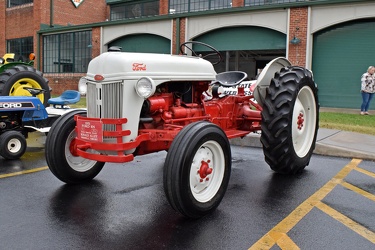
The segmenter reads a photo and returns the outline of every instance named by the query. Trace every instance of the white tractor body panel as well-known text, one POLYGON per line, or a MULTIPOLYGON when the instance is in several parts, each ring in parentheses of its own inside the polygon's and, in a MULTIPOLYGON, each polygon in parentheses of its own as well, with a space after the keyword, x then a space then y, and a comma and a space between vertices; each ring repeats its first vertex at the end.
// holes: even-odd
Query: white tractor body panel
POLYGON ((93 80, 95 75, 101 75, 106 79, 103 81, 111 81, 120 79, 124 80, 131 79, 138 80, 139 78, 147 76, 153 78, 156 82, 157 80, 172 81, 185 81, 189 80, 194 81, 200 81, 215 80, 216 73, 211 63, 201 58, 177 55, 158 54, 148 53, 111 52, 106 52, 95 58, 90 63, 88 69, 87 78, 93 80))

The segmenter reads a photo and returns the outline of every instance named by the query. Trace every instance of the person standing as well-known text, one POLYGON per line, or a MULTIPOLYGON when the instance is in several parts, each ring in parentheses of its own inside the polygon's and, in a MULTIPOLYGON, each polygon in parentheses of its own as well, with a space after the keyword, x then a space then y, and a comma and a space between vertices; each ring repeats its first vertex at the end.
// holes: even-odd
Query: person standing
POLYGON ((369 115, 368 111, 370 104, 371 101, 375 92, 375 67, 370 65, 366 73, 364 73, 361 77, 361 88, 362 102, 360 115, 369 115))

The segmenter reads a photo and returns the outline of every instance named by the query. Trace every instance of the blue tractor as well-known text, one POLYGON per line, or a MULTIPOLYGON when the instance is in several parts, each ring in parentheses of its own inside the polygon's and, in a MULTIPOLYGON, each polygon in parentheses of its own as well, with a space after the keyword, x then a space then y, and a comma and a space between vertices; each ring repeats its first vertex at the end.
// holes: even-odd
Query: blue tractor
POLYGON ((0 96, 0 156, 6 159, 18 159, 26 152, 28 133, 37 131, 47 133, 55 120, 63 114, 72 110, 66 105, 78 102, 80 98, 79 92, 70 90, 58 97, 49 99, 48 103, 53 105, 53 107, 45 107, 40 99, 35 96, 39 95, 45 91, 44 89, 37 89, 25 87, 26 90, 29 91, 32 96, 0 96))

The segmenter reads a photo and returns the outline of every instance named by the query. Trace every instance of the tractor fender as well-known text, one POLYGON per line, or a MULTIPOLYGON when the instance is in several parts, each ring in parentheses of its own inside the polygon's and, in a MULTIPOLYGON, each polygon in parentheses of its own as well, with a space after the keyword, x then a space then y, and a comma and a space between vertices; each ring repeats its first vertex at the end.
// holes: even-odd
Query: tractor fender
POLYGON ((62 108, 57 108, 47 107, 45 110, 48 115, 48 117, 45 117, 45 124, 49 126, 42 127, 38 127, 26 125, 24 127, 29 129, 32 131, 37 131, 43 133, 48 133, 52 125, 56 119, 74 110, 81 110, 85 111, 88 109, 83 108, 79 108, 75 109, 69 108, 64 109, 62 108))
POLYGON ((33 132, 33 131, 37 131, 43 133, 48 133, 50 129, 50 127, 46 127, 40 128, 32 126, 27 126, 27 125, 23 127, 30 129, 29 130, 33 132))
POLYGON ((274 76, 276 72, 279 72, 282 68, 286 67, 291 66, 291 64, 288 59, 287 59, 283 57, 278 57, 268 63, 264 69, 263 69, 258 78, 256 82, 256 86, 254 92, 254 97, 258 103, 262 106, 263 106, 263 100, 265 99, 267 92, 267 90, 270 84, 271 80, 274 76))

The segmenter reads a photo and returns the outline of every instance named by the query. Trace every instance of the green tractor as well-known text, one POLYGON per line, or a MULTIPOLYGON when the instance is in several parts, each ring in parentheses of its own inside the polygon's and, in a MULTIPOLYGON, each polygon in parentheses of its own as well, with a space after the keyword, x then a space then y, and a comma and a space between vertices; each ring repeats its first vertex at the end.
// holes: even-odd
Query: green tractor
POLYGON ((32 52, 29 56, 30 62, 16 61, 14 60, 15 53, 8 53, 3 56, 0 60, 0 96, 32 96, 26 88, 41 89, 45 90, 40 93, 41 94, 36 95, 41 101, 45 106, 48 106, 48 100, 50 97, 50 90, 48 84, 48 80, 43 77, 43 73, 37 70, 33 67, 35 56, 32 52))

